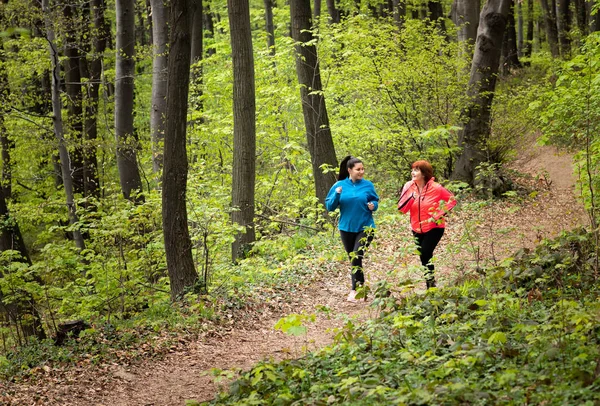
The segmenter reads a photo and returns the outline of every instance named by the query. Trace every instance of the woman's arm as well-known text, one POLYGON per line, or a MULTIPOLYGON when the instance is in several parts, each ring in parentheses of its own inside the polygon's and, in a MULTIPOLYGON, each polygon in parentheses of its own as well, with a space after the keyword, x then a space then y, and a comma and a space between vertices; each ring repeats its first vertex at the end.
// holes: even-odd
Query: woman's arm
POLYGON ((398 202, 398 210, 406 214, 410 209, 415 199, 414 196, 414 182, 409 180, 404 186, 402 190, 400 198, 398 202))
POLYGON ((337 190, 341 185, 337 181, 331 188, 325 200, 325 206, 327 211, 334 211, 339 205, 340 198, 341 192, 339 194, 337 190))

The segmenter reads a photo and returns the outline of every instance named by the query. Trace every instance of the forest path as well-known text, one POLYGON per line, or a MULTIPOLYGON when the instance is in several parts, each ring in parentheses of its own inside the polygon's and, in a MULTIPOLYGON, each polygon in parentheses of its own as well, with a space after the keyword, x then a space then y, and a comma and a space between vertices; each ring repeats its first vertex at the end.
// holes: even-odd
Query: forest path
MULTIPOLYGON (((159 360, 148 359, 134 366, 108 365, 101 369, 90 366, 82 367, 67 380, 51 374, 34 385, 14 385, 0 400, 16 405, 96 405, 115 406, 136 405, 157 406, 184 405, 187 399, 206 401, 214 398, 220 387, 209 372, 213 368, 225 370, 249 368, 259 360, 296 357, 302 354, 305 346, 311 351, 333 342, 333 328, 342 326, 349 317, 364 319, 374 316, 375 310, 363 303, 353 304, 344 301, 350 284, 346 264, 340 263, 324 277, 317 278, 306 290, 292 293, 291 308, 294 313, 317 314, 316 322, 307 324, 308 330, 306 337, 292 337, 274 329, 275 322, 291 312, 255 313, 255 324, 228 329, 174 348, 172 353, 159 360), (315 310, 318 305, 328 306, 331 310, 330 317, 315 310)), ((532 247, 542 238, 551 237, 562 231, 585 223, 585 213, 576 199, 570 156, 558 154, 552 147, 539 147, 532 144, 522 149, 521 157, 514 165, 515 169, 535 176, 545 174, 539 182, 540 191, 536 197, 516 204, 497 203, 466 213, 459 211, 451 217, 444 237, 437 250, 437 277, 440 285, 463 276, 470 264, 498 259, 524 246, 532 247), (472 239, 469 244, 460 238, 464 233, 465 226, 470 228, 472 239)), ((390 270, 401 279, 411 278, 418 282, 417 292, 423 292, 421 277, 416 269, 417 256, 402 254, 410 251, 410 234, 407 221, 393 225, 382 225, 378 228, 377 243, 369 253, 365 261, 367 282, 373 285, 376 280, 390 277, 390 270)), ((331 249, 342 249, 340 245, 331 249)))

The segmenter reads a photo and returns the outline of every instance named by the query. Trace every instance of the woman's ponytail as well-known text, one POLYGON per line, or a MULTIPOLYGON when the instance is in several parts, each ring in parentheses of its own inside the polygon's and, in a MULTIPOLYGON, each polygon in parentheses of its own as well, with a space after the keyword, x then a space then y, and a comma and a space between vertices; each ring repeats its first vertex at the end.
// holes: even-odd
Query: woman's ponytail
POLYGON ((343 180, 349 177, 348 165, 348 161, 353 158, 351 157, 353 156, 348 155, 341 161, 339 169, 338 177, 338 181, 343 180))

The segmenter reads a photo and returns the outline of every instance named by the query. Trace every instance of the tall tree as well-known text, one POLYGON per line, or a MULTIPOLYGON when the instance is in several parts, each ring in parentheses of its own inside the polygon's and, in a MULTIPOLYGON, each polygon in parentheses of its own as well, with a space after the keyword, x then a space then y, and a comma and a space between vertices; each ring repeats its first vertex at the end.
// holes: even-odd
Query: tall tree
POLYGON ((308 148, 310 153, 317 199, 323 204, 330 187, 336 182, 333 172, 323 173, 322 165, 337 166, 337 161, 322 87, 318 55, 312 31, 310 0, 290 0, 292 27, 292 36, 296 44, 296 68, 300 89, 308 148))
POLYGON ((228 8, 232 54, 234 84, 233 89, 234 137, 234 148, 232 180, 232 221, 244 227, 244 232, 237 235, 232 247, 232 257, 234 261, 241 256, 249 244, 255 241, 254 219, 255 207, 255 176, 256 154, 256 114, 254 65, 249 6, 249 0, 228 0, 228 8))
POLYGON ((273 12, 274 0, 264 0, 265 16, 265 26, 267 34, 267 43, 270 55, 275 55, 275 38, 273 16, 273 12))
POLYGON ((117 28, 116 47, 115 84, 115 120, 116 154, 122 192, 126 199, 131 199, 136 191, 141 192, 142 184, 137 158, 138 139, 134 129, 134 108, 135 40, 135 0, 116 0, 116 22, 117 28))
POLYGON ((480 20, 468 87, 467 94, 469 105, 462 113, 463 127, 458 136, 458 143, 462 150, 452 175, 453 179, 465 181, 473 186, 476 181, 476 168, 481 163, 487 161, 487 142, 490 130, 490 112, 494 94, 503 39, 510 7, 511 0, 487 0, 480 16, 480 20))
POLYGON ((406 18, 406 0, 392 0, 393 14, 393 18, 396 25, 398 29, 402 29, 404 22, 406 18))
MULTIPOLYGON (((62 112, 62 106, 60 94, 61 83, 59 57, 58 50, 55 43, 55 35, 52 22, 52 14, 49 8, 49 0, 42 0, 42 8, 45 18, 46 36, 49 48, 52 67, 51 78, 52 109, 53 115, 54 131, 58 146, 60 161, 62 180, 66 197, 66 203, 69 216, 69 221, 72 226, 79 222, 74 199, 74 192, 72 175, 71 159, 66 144, 63 127, 62 112)), ((85 244, 81 232, 75 227, 73 231, 73 237, 77 247, 81 250, 85 249, 85 244)))
MULTIPOLYGON (((10 199, 12 194, 12 172, 11 151, 15 145, 9 137, 5 126, 4 119, 9 101, 9 96, 10 90, 4 55, 4 53, 0 53, 0 141, 1 153, 2 171, 0 179, 0 188, 5 198, 10 199)), ((0 38, 0 49, 3 49, 3 42, 0 38)), ((5 29, 4 25, 0 25, 0 29, 5 29)))
POLYGON ((570 5, 570 0, 557 0, 557 26, 560 48, 560 52, 562 57, 566 59, 570 57, 571 51, 571 44, 569 36, 571 16, 570 5))
MULTIPOLYGON (((14 325, 22 331, 24 337, 36 336, 39 339, 47 338, 43 328, 40 315, 36 307, 36 303, 29 293, 18 292, 15 298, 9 301, 6 300, 4 292, 0 290, 0 307, 14 325)), ((24 242, 17 222, 10 215, 2 188, 0 188, 0 222, 2 225, 0 228, 0 252, 11 251, 15 251, 19 253, 18 261, 30 265, 32 264, 30 257, 24 242)), ((0 271, 0 277, 4 276, 4 271, 0 271)))
POLYGON ((83 169, 84 165, 83 142, 83 106, 80 64, 80 59, 86 56, 80 54, 81 47, 78 41, 78 29, 80 29, 77 16, 75 14, 75 5, 69 4, 63 5, 63 12, 66 29, 65 48, 65 84, 67 96, 66 100, 67 112, 67 132, 70 136, 71 143, 74 147, 70 151, 74 192, 83 195, 85 194, 83 169))
POLYGON ((523 46, 522 53, 523 57, 530 57, 532 52, 534 33, 534 19, 533 21, 534 7, 533 0, 527 0, 527 28, 526 39, 523 46))
POLYGON ((152 144, 153 172, 159 173, 163 165, 163 143, 166 125, 165 118, 167 107, 167 99, 168 53, 167 49, 168 45, 169 28, 168 24, 169 20, 169 9, 164 0, 151 0, 152 30, 153 44, 152 49, 153 53, 152 78, 152 96, 150 118, 150 123, 152 144))
POLYGON ((192 246, 188 226, 186 190, 187 190, 188 164, 186 145, 186 131, 190 69, 192 22, 196 0, 171 0, 170 15, 170 44, 168 62, 168 73, 166 130, 164 142, 164 157, 162 206, 163 228, 167 265, 171 288, 171 298, 176 301, 186 290, 194 285, 198 279, 191 250, 192 246))
POLYGON ((556 9, 554 6, 555 2, 552 0, 550 4, 547 2, 550 0, 540 0, 544 16, 544 25, 546 32, 546 38, 550 47, 551 55, 556 58, 560 56, 560 53, 558 43, 558 35, 556 19, 556 9))
POLYGON ((455 0, 452 4, 450 15, 451 19, 454 23, 459 28, 457 36, 458 41, 472 45, 475 43, 479 21, 480 7, 478 0, 455 0))
POLYGON ((514 0, 511 0, 510 10, 508 16, 502 44, 501 65, 501 70, 503 74, 508 74, 509 70, 522 67, 518 57, 517 38, 516 34, 514 12, 514 0))
MULTIPOLYGON (((329 15, 329 23, 336 23, 334 24, 340 23, 341 19, 341 13, 337 5, 335 0, 326 0, 326 3, 329 15)), ((309 7, 310 9, 310 5, 309 3, 309 7)))
POLYGON ((600 0, 586 0, 586 11, 587 19, 589 26, 589 31, 592 32, 600 31, 600 13, 596 12, 594 15, 593 12, 594 6, 597 6, 600 0))

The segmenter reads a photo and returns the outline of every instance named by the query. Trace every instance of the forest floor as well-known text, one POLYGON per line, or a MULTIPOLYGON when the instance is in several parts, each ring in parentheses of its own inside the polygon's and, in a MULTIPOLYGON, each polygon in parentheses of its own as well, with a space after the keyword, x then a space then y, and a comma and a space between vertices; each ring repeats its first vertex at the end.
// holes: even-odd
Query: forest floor
MULTIPOLYGON (((214 398, 225 383, 218 383, 210 372, 213 367, 223 370, 248 369, 259 360, 298 357, 306 351, 321 348, 332 342, 336 327, 341 327, 348 318, 364 319, 375 316, 375 310, 366 303, 353 304, 345 301, 349 286, 348 265, 341 261, 332 265, 302 291, 288 292, 280 311, 249 313, 251 322, 235 323, 229 329, 216 331, 173 347, 170 353, 157 359, 150 357, 136 364, 82 365, 67 371, 48 371, 34 383, 0 384, 0 404, 23 405, 104 405, 109 406, 132 405, 161 406, 184 405, 186 400, 207 401, 214 398), (315 322, 307 324, 307 336, 292 337, 274 329, 276 321, 293 312, 317 315, 315 322), (327 314, 315 311, 318 306, 328 306, 331 311, 327 314)), ((523 146, 520 159, 513 163, 513 169, 532 175, 528 183, 536 187, 538 193, 517 203, 496 202, 476 210, 457 210, 451 216, 445 235, 436 251, 436 274, 439 286, 472 276, 473 265, 496 262, 522 247, 532 248, 542 239, 587 223, 584 211, 577 199, 570 156, 558 154, 554 148, 531 145, 523 146), (465 228, 469 229, 470 239, 465 240, 465 228)), ((379 279, 396 277, 415 280, 415 294, 422 294, 424 286, 416 267, 418 259, 415 255, 401 254, 410 242, 408 219, 399 224, 378 226, 377 241, 364 261, 367 283, 372 285, 379 279)), ((342 249, 341 244, 331 249, 342 249)))

